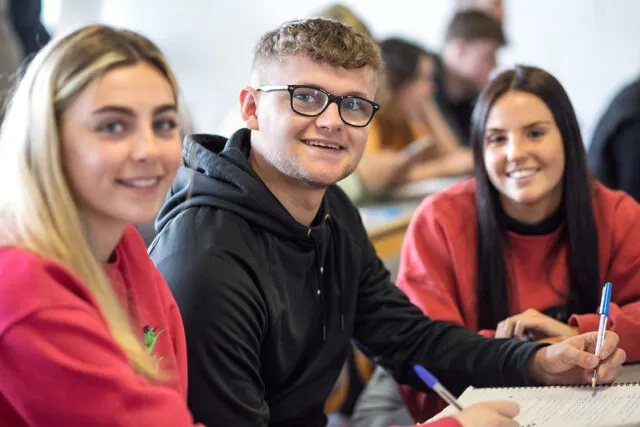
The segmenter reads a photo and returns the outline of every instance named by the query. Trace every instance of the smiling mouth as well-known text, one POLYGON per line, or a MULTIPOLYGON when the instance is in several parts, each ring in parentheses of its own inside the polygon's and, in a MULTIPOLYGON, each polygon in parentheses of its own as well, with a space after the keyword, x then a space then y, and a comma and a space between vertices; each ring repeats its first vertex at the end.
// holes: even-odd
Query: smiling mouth
POLYGON ((160 182, 161 178, 157 177, 156 178, 134 179, 130 180, 126 180, 118 179, 117 182, 125 186, 133 188, 147 188, 152 187, 156 185, 160 182))
POLYGON ((340 145, 336 144, 332 144, 324 143, 319 141, 311 140, 304 140, 300 141, 302 142, 306 145, 320 148, 336 150, 337 151, 344 150, 344 147, 340 145))
POLYGON ((540 168, 531 168, 527 169, 520 169, 510 172, 506 173, 507 177, 518 180, 518 179, 522 179, 527 178, 531 176, 540 171, 540 168))

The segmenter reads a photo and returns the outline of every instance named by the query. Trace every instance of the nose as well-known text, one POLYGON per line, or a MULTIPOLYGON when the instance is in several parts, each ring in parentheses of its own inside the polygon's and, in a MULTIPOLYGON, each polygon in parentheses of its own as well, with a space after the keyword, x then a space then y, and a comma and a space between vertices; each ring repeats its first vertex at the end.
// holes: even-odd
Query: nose
POLYGON ((134 160, 141 161, 145 161, 150 159, 157 155, 158 149, 158 142, 152 124, 145 126, 140 130, 139 134, 134 140, 132 148, 132 156, 134 160))
POLYGON ((318 127, 332 131, 340 130, 344 126, 344 122, 340 116, 338 104, 335 102, 331 102, 327 107, 323 113, 319 115, 316 119, 316 124, 318 127))
POLYGON ((506 155, 508 161, 517 161, 521 159, 526 157, 526 149, 524 141, 520 137, 511 135, 509 138, 506 149, 506 155))

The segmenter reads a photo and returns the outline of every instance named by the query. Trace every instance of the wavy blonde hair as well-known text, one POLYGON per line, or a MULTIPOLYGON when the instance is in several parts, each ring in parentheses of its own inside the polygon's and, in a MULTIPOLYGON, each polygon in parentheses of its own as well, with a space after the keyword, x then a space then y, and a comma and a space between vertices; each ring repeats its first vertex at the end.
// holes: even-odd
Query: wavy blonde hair
POLYGON ((43 257, 54 260, 67 268, 80 278, 96 300, 113 337, 126 354, 135 371, 151 380, 158 376, 154 361, 146 352, 129 316, 120 303, 100 261, 95 256, 88 240, 85 226, 74 199, 63 165, 59 134, 61 114, 86 86, 114 68, 134 65, 143 62, 154 66, 170 83, 177 103, 179 86, 162 53, 150 40, 136 33, 100 25, 90 25, 50 42, 33 58, 10 100, 0 131, 0 169, 4 186, 0 191, 0 245, 21 247, 43 257))

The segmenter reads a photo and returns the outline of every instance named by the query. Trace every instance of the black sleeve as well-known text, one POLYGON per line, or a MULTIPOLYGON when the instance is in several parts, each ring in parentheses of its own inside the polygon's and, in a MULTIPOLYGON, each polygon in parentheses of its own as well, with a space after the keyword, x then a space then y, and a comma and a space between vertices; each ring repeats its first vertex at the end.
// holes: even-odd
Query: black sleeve
POLYGON ((389 273, 377 256, 371 243, 367 242, 365 253, 365 269, 360 287, 354 334, 355 342, 372 360, 388 369, 399 383, 407 384, 426 391, 425 386, 412 371, 413 364, 420 364, 429 370, 452 392, 460 393, 468 386, 516 386, 528 384, 526 370, 530 355, 542 345, 514 340, 485 338, 464 327, 448 322, 431 320, 409 301, 402 291, 392 284, 389 273))
POLYGON ((252 280, 239 261, 225 252, 208 252, 196 256, 182 255, 186 252, 174 252, 168 257, 159 259, 157 266, 172 291, 181 312, 186 334, 188 365, 188 403, 195 420, 209 426, 266 427, 269 422, 269 409, 264 398, 265 389, 260 373, 260 346, 266 326, 266 307, 252 280))
POLYGON ((618 178, 618 188, 624 191, 640 202, 640 119, 627 124, 618 131, 610 143, 612 144, 611 151, 613 156, 616 169, 615 173, 618 178))

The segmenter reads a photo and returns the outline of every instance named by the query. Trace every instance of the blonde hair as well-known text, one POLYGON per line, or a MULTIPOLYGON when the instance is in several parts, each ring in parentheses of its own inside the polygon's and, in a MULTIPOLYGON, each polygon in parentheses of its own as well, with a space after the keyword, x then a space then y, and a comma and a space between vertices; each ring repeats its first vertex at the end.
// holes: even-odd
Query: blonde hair
POLYGON ((80 278, 94 297, 114 339, 124 351, 136 372, 150 379, 158 378, 155 362, 146 352, 129 316, 120 303, 100 261, 94 254, 86 237, 86 230, 69 185, 63 165, 59 131, 61 113, 86 86, 112 69, 144 62, 154 66, 170 83, 177 101, 178 91, 176 80, 160 50, 149 40, 134 32, 97 25, 91 25, 50 42, 33 58, 10 100, 0 132, 0 169, 4 186, 0 191, 0 244, 24 248, 40 256, 54 260, 67 268, 80 278))
POLYGON ((370 65, 376 72, 381 69, 383 64, 380 49, 376 42, 370 37, 343 23, 333 20, 321 18, 312 18, 287 22, 276 29, 265 34, 256 45, 253 63, 253 69, 255 70, 273 61, 282 61, 291 56, 303 56, 316 62, 349 69, 357 69, 370 65))
POLYGON ((373 37, 369 29, 363 21, 349 8, 341 4, 333 4, 313 13, 313 17, 319 17, 338 21, 350 26, 354 29, 370 37, 373 37))

